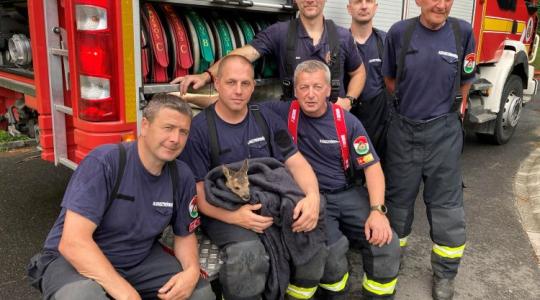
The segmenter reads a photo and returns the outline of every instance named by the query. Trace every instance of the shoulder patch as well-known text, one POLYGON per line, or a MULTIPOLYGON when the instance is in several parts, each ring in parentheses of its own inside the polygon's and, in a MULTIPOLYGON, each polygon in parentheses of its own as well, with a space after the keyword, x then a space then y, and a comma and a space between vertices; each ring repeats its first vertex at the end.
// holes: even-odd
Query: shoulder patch
POLYGON ((355 152, 359 155, 364 155, 368 153, 370 151, 369 146, 368 140, 366 136, 359 136, 354 140, 353 145, 355 152))
POLYGON ((463 71, 467 74, 471 74, 474 70, 476 65, 476 57, 475 53, 469 53, 469 54, 465 56, 463 67, 463 71))
POLYGON ((188 227, 188 231, 191 233, 195 231, 200 225, 201 222, 200 217, 198 217, 192 221, 189 225, 188 227))
POLYGON ((373 161, 374 159, 373 155, 370 152, 369 154, 362 156, 358 157, 357 160, 358 164, 361 166, 362 166, 373 161))
POLYGON ((189 213, 192 218, 196 218, 199 216, 198 212, 198 208, 196 202, 197 204, 197 195, 195 195, 191 200, 189 204, 189 213))

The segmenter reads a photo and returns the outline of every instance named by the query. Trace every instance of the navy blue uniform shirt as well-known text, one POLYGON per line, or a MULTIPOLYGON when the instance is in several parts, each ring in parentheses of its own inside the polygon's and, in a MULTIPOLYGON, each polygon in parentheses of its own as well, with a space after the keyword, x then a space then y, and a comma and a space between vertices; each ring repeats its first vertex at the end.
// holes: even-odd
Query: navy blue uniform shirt
POLYGON ((119 268, 133 267, 146 258, 157 238, 167 225, 171 224, 175 235, 186 236, 199 225, 198 215, 195 204, 196 198, 195 182, 192 173, 183 162, 177 161, 179 177, 177 194, 173 203, 173 188, 168 166, 164 167, 160 175, 156 176, 147 171, 140 160, 137 149, 137 142, 126 145, 126 163, 123 178, 117 193, 133 197, 133 201, 119 198, 115 198, 104 216, 105 210, 117 176, 119 151, 117 145, 105 145, 97 148, 88 154, 75 171, 66 190, 61 206, 62 210, 45 242, 44 249, 57 251, 63 229, 66 210, 68 209, 92 221, 97 227, 93 235, 94 240, 114 267, 119 268))
MULTIPOLYGON (((287 34, 290 21, 276 23, 258 33, 250 43, 261 55, 271 55, 278 62, 279 68, 279 76, 281 80, 288 78, 292 78, 293 74, 286 74, 285 61, 287 54, 287 34)), ((314 46, 313 41, 306 31, 302 23, 299 21, 297 37, 296 61, 292 63, 293 71, 298 64, 306 60, 314 59, 327 63, 328 55, 330 51, 326 27, 318 44, 314 46)), ((340 59, 345 74, 354 71, 362 64, 362 60, 355 45, 354 39, 348 30, 342 27, 336 25, 340 43, 340 59)), ((342 84, 339 96, 343 98, 346 94, 346 87, 342 84)), ((344 73, 341 79, 342 83, 344 82, 344 73)))
POLYGON ((379 95, 384 90, 384 78, 382 74, 382 52, 380 56, 377 39, 380 38, 384 48, 384 42, 386 37, 386 33, 382 31, 377 31, 378 38, 375 33, 371 34, 364 44, 356 43, 358 49, 366 68, 366 72, 367 76, 364 88, 360 96, 360 101, 367 101, 372 99, 379 95))
MULTIPOLYGON (((300 111, 298 125, 298 148, 300 152, 308 161, 316 173, 320 190, 333 190, 341 188, 347 185, 347 179, 342 165, 341 148, 338 139, 330 102, 328 102, 328 109, 321 117, 315 118, 309 117, 300 111)), ((353 115, 345 110, 345 122, 347 129, 347 135, 349 143, 350 163, 355 169, 360 170, 378 162, 379 159, 369 138, 361 122, 353 115)), ((262 104, 276 112, 281 117, 283 121, 287 122, 290 104, 290 102, 269 101, 262 104)))
MULTIPOLYGON (((439 30, 430 30, 418 22, 412 36, 410 46, 405 58, 404 69, 397 89, 399 98, 399 113, 411 119, 418 120, 428 120, 449 113, 455 98, 454 81, 456 76, 461 74, 461 84, 468 83, 475 79, 474 68, 470 69, 470 64, 462 63, 461 70, 457 70, 458 60, 455 39, 451 24, 448 20, 439 30)), ((383 62, 383 73, 384 77, 396 78, 398 57, 401 50, 402 38, 405 33, 407 22, 399 21, 391 27, 387 34, 383 62)), ((463 20, 459 20, 462 36, 463 59, 474 58, 475 44, 471 25, 463 20)))
MULTIPOLYGON (((292 155, 297 152, 296 146, 290 145, 295 149, 284 157, 276 144, 274 136, 278 131, 288 132, 284 124, 276 114, 268 109, 260 106, 260 113, 268 125, 272 147, 274 153, 271 155, 262 131, 258 126, 253 114, 249 112, 246 118, 241 122, 237 124, 231 124, 224 121, 216 113, 215 118, 216 128, 220 151, 220 164, 226 164, 236 162, 248 158, 273 157, 282 162, 286 161, 292 155)), ((203 112, 195 116, 192 122, 190 134, 184 150, 179 158, 188 164, 194 172, 196 182, 203 181, 211 166, 210 151, 209 132, 206 118, 206 114, 203 112)))

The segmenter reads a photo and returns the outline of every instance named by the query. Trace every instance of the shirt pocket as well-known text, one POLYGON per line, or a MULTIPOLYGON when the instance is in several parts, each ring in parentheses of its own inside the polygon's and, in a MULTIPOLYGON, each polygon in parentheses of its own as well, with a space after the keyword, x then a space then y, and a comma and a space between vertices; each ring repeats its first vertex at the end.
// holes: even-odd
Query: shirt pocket
POLYGON ((330 161, 336 162, 340 161, 339 162, 340 167, 342 164, 341 147, 338 141, 336 140, 331 139, 327 140, 319 141, 320 145, 320 147, 323 157, 325 157, 330 161))
POLYGON ((441 59, 443 63, 441 65, 441 70, 449 75, 449 79, 454 80, 455 77, 457 72, 458 57, 457 54, 452 53, 448 52, 440 51, 439 52, 438 54, 441 59))
POLYGON ((249 155, 250 158, 253 158, 266 157, 270 155, 267 141, 264 139, 261 140, 248 145, 249 155))
POLYGON ((151 226, 153 226, 148 229, 151 230, 155 230, 154 234, 159 234, 163 231, 165 227, 171 223, 173 213, 173 209, 172 205, 169 207, 154 207, 152 216, 151 217, 151 226))

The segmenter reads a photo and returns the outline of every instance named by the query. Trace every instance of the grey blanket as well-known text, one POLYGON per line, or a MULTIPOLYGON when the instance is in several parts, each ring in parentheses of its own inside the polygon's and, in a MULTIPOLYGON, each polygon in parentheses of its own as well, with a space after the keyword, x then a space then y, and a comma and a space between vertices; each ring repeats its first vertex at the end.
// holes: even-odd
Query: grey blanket
MULTIPOLYGON (((306 233, 292 233, 292 227, 294 206, 305 196, 282 163, 272 158, 257 158, 249 160, 248 176, 250 184, 250 199, 246 201, 242 199, 228 189, 225 184, 225 177, 220 166, 213 169, 208 173, 205 179, 205 188, 206 200, 212 205, 229 210, 235 210, 244 204, 262 204, 261 215, 274 217, 274 224, 263 232, 260 236, 270 258, 270 271, 264 295, 266 299, 283 299, 290 277, 290 266, 300 266, 306 263, 325 246, 326 239, 324 225, 324 216, 325 208, 322 199, 318 225, 313 231, 306 233)), ((231 169, 238 170, 242 166, 242 161, 228 165, 231 169)))

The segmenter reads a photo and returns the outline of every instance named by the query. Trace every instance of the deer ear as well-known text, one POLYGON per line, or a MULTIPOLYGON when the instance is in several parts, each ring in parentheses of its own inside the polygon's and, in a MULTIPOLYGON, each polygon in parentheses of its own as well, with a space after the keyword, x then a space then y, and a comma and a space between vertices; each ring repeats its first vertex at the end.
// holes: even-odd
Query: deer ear
POLYGON ((228 180, 230 177, 230 172, 229 168, 224 165, 222 165, 222 170, 224 175, 228 180))
POLYGON ((248 164, 248 160, 246 158, 243 162, 241 169, 240 168, 239 172, 245 173, 247 174, 249 166, 248 164))

